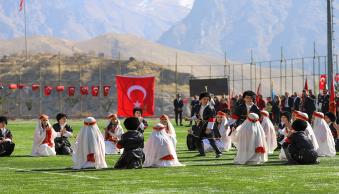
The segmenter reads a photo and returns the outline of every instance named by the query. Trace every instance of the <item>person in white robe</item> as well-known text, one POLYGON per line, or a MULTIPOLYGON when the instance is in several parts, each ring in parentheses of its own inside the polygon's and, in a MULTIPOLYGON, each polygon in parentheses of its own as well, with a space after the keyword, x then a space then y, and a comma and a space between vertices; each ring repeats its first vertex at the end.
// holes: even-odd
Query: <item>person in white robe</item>
POLYGON ((154 126, 154 127, 152 132, 144 147, 145 159, 143 166, 144 167, 163 167, 180 166, 184 166, 179 161, 172 141, 169 136, 166 132, 165 129, 166 127, 160 123, 159 123, 154 126))
POLYGON ((294 114, 294 120, 296 119, 300 119, 306 121, 307 123, 307 127, 305 131, 305 133, 311 140, 314 147, 314 150, 317 150, 319 147, 319 145, 317 141, 316 137, 312 128, 312 127, 309 122, 308 123, 309 118, 307 114, 300 111, 295 111, 293 112, 294 114))
POLYGON ((262 119, 261 124, 263 128, 265 133, 268 150, 268 154, 273 154, 274 151, 277 147, 277 137, 274 125, 273 124, 269 118, 269 114, 267 111, 263 110, 261 111, 262 119))
POLYGON ((314 112, 313 115, 313 125, 314 133, 316 137, 319 147, 316 151, 318 154, 318 156, 325 156, 334 157, 336 154, 335 143, 330 129, 328 125, 324 119, 324 114, 320 112, 314 112))
POLYGON ((233 140, 236 144, 237 148, 237 153, 233 163, 237 164, 261 164, 268 161, 267 145, 264 131, 259 121, 259 116, 254 113, 250 113, 245 121, 238 127, 232 133, 233 140))
POLYGON ((108 122, 105 128, 103 133, 105 142, 105 150, 106 154, 115 154, 122 153, 123 149, 121 149, 121 150, 116 147, 117 143, 121 138, 121 136, 124 132, 119 119, 118 120, 117 114, 110 114, 106 117, 108 120, 108 122))
POLYGON ((55 131, 49 121, 49 117, 44 114, 40 115, 40 116, 35 129, 34 136, 34 140, 32 148, 31 156, 54 156, 56 155, 54 139, 57 137, 60 137, 60 133, 55 131))
MULTIPOLYGON (((280 126, 280 130, 279 128, 278 133, 279 134, 283 137, 279 140, 279 144, 282 145, 285 141, 285 140, 289 135, 291 132, 291 114, 288 112, 283 112, 281 115, 281 122, 279 126, 280 126)), ((287 160, 285 153, 283 148, 280 149, 279 158, 281 160, 287 160)), ((292 117, 294 117, 293 114, 292 117)))
POLYGON ((176 146, 177 142, 175 129, 171 122, 170 121, 169 117, 166 115, 164 114, 160 116, 160 123, 164 125, 165 126, 165 130, 172 142, 175 149, 176 149, 176 146))
POLYGON ((105 159, 105 147, 104 140, 103 136, 98 127, 96 121, 93 117, 88 117, 84 120, 84 124, 77 136, 76 142, 74 145, 74 151, 72 156, 74 164, 73 169, 77 170, 87 168, 97 168, 95 169, 108 168, 105 159))

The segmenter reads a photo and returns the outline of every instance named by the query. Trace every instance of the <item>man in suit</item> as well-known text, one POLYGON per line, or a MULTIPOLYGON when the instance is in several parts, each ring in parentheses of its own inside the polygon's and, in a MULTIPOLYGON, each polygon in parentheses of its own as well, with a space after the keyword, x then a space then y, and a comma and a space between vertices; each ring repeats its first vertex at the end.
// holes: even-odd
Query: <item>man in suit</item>
POLYGON ((173 102, 174 106, 175 118, 176 124, 178 127, 178 118, 179 116, 180 126, 182 126, 182 119, 183 105, 183 101, 180 97, 180 94, 176 94, 176 98, 173 102))
POLYGON ((297 92, 294 92, 293 105, 293 112, 295 110, 299 111, 300 109, 301 99, 298 95, 297 92))
POLYGON ((193 133, 194 137, 195 135, 195 140, 196 146, 199 152, 199 156, 205 156, 205 153, 202 140, 206 137, 210 143, 211 146, 214 150, 216 154, 216 158, 220 158, 222 154, 218 147, 216 145, 214 137, 213 131, 215 120, 215 116, 216 114, 214 108, 209 105, 210 100, 211 98, 209 93, 205 92, 199 95, 199 98, 200 104, 195 106, 194 109, 194 114, 192 118, 191 116, 191 120, 195 120, 197 124, 192 127, 193 133))
POLYGON ((311 122, 313 113, 316 109, 315 102, 314 102, 315 100, 311 97, 309 95, 307 90, 303 90, 303 97, 302 95, 303 103, 303 109, 302 111, 306 113, 307 113, 307 114, 309 118, 309 122, 311 122))
POLYGON ((283 103, 283 110, 291 113, 291 109, 292 109, 294 103, 293 102, 293 98, 289 96, 289 93, 287 92, 285 92, 285 101, 283 103))
POLYGON ((329 95, 327 90, 325 88, 323 91, 323 94, 319 96, 318 101, 318 103, 321 103, 321 112, 325 114, 326 113, 329 111, 329 101, 330 95, 329 95))

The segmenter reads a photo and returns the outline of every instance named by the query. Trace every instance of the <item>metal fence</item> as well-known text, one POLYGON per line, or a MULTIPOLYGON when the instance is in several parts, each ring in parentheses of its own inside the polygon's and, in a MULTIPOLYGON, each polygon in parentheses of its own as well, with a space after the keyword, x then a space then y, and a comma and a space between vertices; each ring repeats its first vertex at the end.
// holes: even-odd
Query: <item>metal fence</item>
MULTIPOLYGON (((278 94, 286 92, 301 92, 307 78, 309 88, 318 91, 319 76, 326 73, 326 56, 322 56, 298 58, 245 63, 244 64, 232 63, 225 60, 225 65, 188 65, 176 63, 159 66, 141 62, 131 66, 133 59, 110 59, 99 56, 82 55, 78 54, 71 56, 42 54, 30 56, 28 61, 19 56, 12 56, 0 59, 0 81, 4 87, 0 91, 0 113, 13 118, 36 118, 38 114, 43 113, 55 115, 59 112, 65 112, 72 117, 81 117, 89 115, 97 117, 103 117, 109 112, 116 112, 117 108, 115 81, 115 75, 152 75, 156 76, 155 101, 155 115, 166 114, 173 115, 173 101, 176 93, 181 93, 185 99, 185 114, 189 114, 189 81, 193 76, 197 79, 203 78, 228 77, 230 89, 236 93, 240 93, 245 90, 250 89, 255 91, 261 82, 263 96, 269 96, 272 89, 278 94), (79 95, 79 86, 100 86, 99 96, 85 95, 79 95), (59 85, 75 86, 77 91, 75 96, 68 96, 67 92, 56 92, 55 87, 59 85), (23 84, 27 86, 22 89, 12 90, 6 87, 10 84, 23 84), (50 86, 54 88, 50 96, 45 96, 43 92, 43 86, 50 86), (102 89, 106 85, 112 86, 108 97, 103 96, 102 89), (33 84, 38 84, 41 88, 35 92, 29 87, 33 84)), ((335 72, 339 72, 338 63, 338 55, 334 55, 335 72)))

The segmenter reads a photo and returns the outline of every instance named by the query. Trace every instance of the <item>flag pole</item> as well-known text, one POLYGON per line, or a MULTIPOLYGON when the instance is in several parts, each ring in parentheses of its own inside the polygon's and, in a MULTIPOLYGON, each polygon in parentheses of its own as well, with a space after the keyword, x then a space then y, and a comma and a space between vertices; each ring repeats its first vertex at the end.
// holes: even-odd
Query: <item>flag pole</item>
POLYGON ((24 2, 24 18, 25 32, 25 54, 26 60, 26 62, 28 58, 28 54, 27 41, 27 26, 26 11, 26 2, 24 2))

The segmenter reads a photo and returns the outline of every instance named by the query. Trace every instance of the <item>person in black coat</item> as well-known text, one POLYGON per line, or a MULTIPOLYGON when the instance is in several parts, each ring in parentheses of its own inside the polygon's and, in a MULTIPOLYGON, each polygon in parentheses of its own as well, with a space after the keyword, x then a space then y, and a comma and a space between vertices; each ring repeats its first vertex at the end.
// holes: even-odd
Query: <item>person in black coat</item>
POLYGON ((138 118, 140 122, 140 125, 139 125, 137 130, 142 133, 144 133, 144 131, 148 126, 148 124, 146 120, 142 117, 142 113, 143 113, 141 108, 137 107, 136 106, 133 110, 133 113, 134 117, 138 118))
POLYGON ((314 164, 319 163, 317 160, 318 155, 314 148, 314 147, 310 138, 306 135, 305 130, 307 127, 307 122, 302 120, 298 119, 292 123, 292 128, 294 132, 291 133, 285 140, 285 141, 282 146, 284 150, 289 163, 292 164, 314 164))
POLYGON ((314 98, 310 97, 305 89, 304 91, 303 89, 303 112, 307 113, 307 114, 309 118, 309 122, 311 122, 313 114, 313 113, 316 109, 315 102, 314 98))
POLYGON ((129 117, 124 121, 124 125, 125 127, 128 131, 121 136, 121 140, 118 141, 117 146, 120 149, 124 148, 123 154, 121 156, 114 166, 114 168, 121 169, 131 169, 136 168, 134 169, 142 168, 142 166, 144 159, 144 154, 143 150, 144 144, 144 138, 143 133, 137 130, 140 124, 140 122, 138 118, 134 117, 129 117))
POLYGON ((71 143, 69 142, 68 138, 72 136, 73 131, 72 127, 68 124, 67 123, 67 115, 63 113, 59 113, 56 117, 57 123, 56 123, 52 126, 55 131, 60 133, 61 136, 54 139, 55 146, 55 150, 57 155, 68 155, 72 154, 73 151, 71 147, 71 143))
POLYGON ((293 104, 293 111, 296 111, 294 110, 299 111, 300 110, 301 100, 302 99, 298 96, 297 92, 294 93, 293 104))
POLYGON ((3 116, 0 116, 0 157, 3 156, 10 156, 14 150, 15 146, 14 142, 12 140, 12 134, 10 130, 6 128, 6 127, 8 123, 7 118, 3 116))
POLYGON ((318 103, 321 103, 321 112, 325 114, 326 113, 329 111, 329 102, 330 96, 325 88, 323 91, 323 94, 319 96, 318 101, 318 103))
POLYGON ((213 131, 215 120, 215 116, 216 114, 214 108, 212 108, 209 104, 210 98, 211 98, 209 93, 205 92, 199 95, 199 98, 200 104, 195 106, 194 109, 194 116, 190 119, 196 121, 196 125, 192 127, 193 133, 194 138, 195 136, 195 142, 197 150, 198 148, 199 153, 200 154, 196 156, 205 156, 205 153, 203 145, 202 139, 207 138, 209 141, 211 146, 214 150, 216 154, 216 158, 217 158, 221 157, 222 153, 216 145, 215 140, 213 135, 213 131))
POLYGON ((294 103, 293 104, 293 99, 291 96, 290 97, 288 92, 285 92, 285 98, 282 105, 283 109, 283 111, 286 111, 291 113, 292 111, 293 105, 294 103))
POLYGON ((245 121, 249 113, 256 113, 257 115, 261 115, 260 112, 259 108, 254 104, 256 96, 256 94, 252 91, 245 91, 243 94, 243 102, 236 107, 234 111, 231 115, 232 120, 233 118, 233 122, 231 122, 231 127, 235 128, 241 124, 245 121))
POLYGON ((328 124, 330 129, 335 142, 335 147, 337 152, 339 152, 339 132, 338 134, 339 130, 337 129, 336 116, 331 112, 327 112, 326 114, 325 112, 324 119, 327 123, 328 124))
POLYGON ((176 94, 176 98, 173 102, 174 107, 175 117, 176 126, 178 126, 178 118, 179 116, 180 126, 182 126, 182 119, 183 105, 184 107, 183 101, 180 97, 180 94, 176 94))

